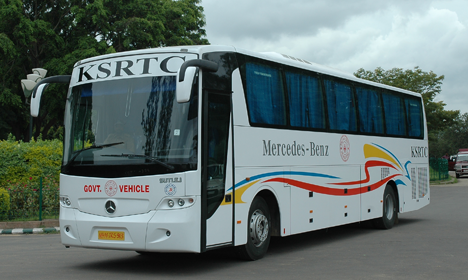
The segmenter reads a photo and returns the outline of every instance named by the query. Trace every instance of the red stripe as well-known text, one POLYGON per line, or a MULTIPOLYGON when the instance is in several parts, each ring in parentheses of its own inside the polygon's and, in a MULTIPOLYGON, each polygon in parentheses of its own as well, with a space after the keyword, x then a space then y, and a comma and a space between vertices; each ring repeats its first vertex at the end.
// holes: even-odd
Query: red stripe
POLYGON ((337 185, 349 185, 364 184, 369 182, 370 180, 369 168, 372 167, 390 167, 396 170, 397 170, 394 166, 388 163, 382 161, 378 161, 372 160, 371 161, 367 161, 365 165, 365 169, 366 179, 357 181, 350 182, 336 183, 332 183, 330 184, 337 185))
POLYGON ((379 188, 385 184, 390 180, 396 176, 401 174, 395 174, 373 184, 366 186, 348 189, 345 194, 345 189, 339 188, 331 188, 313 184, 303 182, 292 179, 286 178, 273 178, 263 182, 280 182, 284 183, 303 189, 323 194, 339 196, 349 196, 364 193, 375 190, 379 188))

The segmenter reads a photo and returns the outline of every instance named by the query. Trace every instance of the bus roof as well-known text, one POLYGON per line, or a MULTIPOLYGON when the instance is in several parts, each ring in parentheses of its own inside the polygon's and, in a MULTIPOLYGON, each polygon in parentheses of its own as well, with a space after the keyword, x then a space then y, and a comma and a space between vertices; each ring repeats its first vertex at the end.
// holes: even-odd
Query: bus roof
POLYGON ((218 52, 234 52, 260 58, 270 61, 287 65, 328 75, 369 85, 396 91, 415 96, 422 97, 419 93, 414 92, 395 87, 358 78, 352 74, 327 66, 322 65, 288 55, 275 52, 256 52, 237 48, 233 46, 215 45, 192 45, 188 46, 178 46, 158 48, 153 48, 122 52, 103 55, 89 58, 78 61, 75 65, 75 67, 83 64, 105 59, 136 55, 152 54, 157 52, 170 53, 174 52, 177 53, 184 52, 202 55, 203 53, 218 52))

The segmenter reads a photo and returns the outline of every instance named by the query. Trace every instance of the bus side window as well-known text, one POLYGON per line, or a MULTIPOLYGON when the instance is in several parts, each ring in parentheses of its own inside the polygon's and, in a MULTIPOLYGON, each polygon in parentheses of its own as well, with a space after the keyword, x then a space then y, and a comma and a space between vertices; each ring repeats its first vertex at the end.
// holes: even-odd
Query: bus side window
POLYGON ((386 132, 388 135, 401 136, 406 136, 406 124, 404 108, 401 96, 395 95, 385 91, 382 95, 384 106, 384 112, 386 124, 386 132))
POLYGON ((362 87, 356 87, 356 94, 358 107, 360 126, 360 132, 378 134, 384 134, 383 116, 381 104, 380 100, 380 96, 376 90, 362 87))
POLYGON ((408 127, 409 136, 412 137, 422 137, 423 135, 422 120, 422 114, 421 101, 417 99, 413 99, 405 98, 406 111, 408 127))
POLYGON ((350 131, 357 131, 356 118, 356 113, 352 91, 350 85, 349 85, 332 80, 325 79, 324 81, 327 103, 329 122, 331 130, 350 131))
POLYGON ((248 105, 249 116, 252 123, 274 125, 286 125, 286 108, 282 83, 282 81, 279 70, 269 66, 252 63, 246 63, 246 97, 248 105))
POLYGON ((295 127, 324 129, 326 124, 324 114, 324 103, 319 81, 317 77, 290 72, 286 72, 286 81, 288 90, 290 111, 290 118, 291 126, 295 127))

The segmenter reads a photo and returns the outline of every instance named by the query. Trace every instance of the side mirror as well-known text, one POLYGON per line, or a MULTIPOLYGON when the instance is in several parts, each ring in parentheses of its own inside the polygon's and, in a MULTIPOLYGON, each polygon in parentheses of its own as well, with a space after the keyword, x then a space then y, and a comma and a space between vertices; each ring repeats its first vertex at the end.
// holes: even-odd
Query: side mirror
POLYGON ((195 77, 196 71, 197 69, 194 67, 186 68, 184 80, 180 81, 180 68, 177 73, 176 84, 176 98, 178 103, 184 103, 189 101, 192 90, 193 81, 195 77))
POLYGON ((213 72, 218 71, 218 64, 212 61, 200 59, 196 59, 185 61, 181 66, 177 73, 176 82, 176 96, 177 102, 182 103, 190 101, 190 95, 192 90, 193 80, 195 76, 196 71, 196 67, 206 71, 213 72))
POLYGON ((36 95, 31 96, 31 101, 30 110, 31 116, 36 117, 39 115, 40 103, 41 97, 44 91, 47 87, 50 84, 40 84, 37 88, 35 94, 36 95))
POLYGON ((42 95, 44 91, 47 87, 49 83, 69 83, 71 79, 71 75, 61 75, 59 76, 55 76, 43 79, 37 83, 31 93, 31 103, 30 108, 31 116, 36 117, 38 116, 40 107, 40 100, 42 95))

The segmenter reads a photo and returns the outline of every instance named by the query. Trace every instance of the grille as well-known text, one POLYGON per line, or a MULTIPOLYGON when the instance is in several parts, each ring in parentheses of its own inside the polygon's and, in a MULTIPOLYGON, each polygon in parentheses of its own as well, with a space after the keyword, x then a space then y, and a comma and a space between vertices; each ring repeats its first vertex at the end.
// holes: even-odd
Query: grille
POLYGON ((419 198, 421 198, 425 197, 428 191, 428 172, 427 168, 418 168, 418 184, 419 198))
POLYGON ((389 176, 389 168, 382 168, 381 171, 381 178, 382 180, 389 176))

